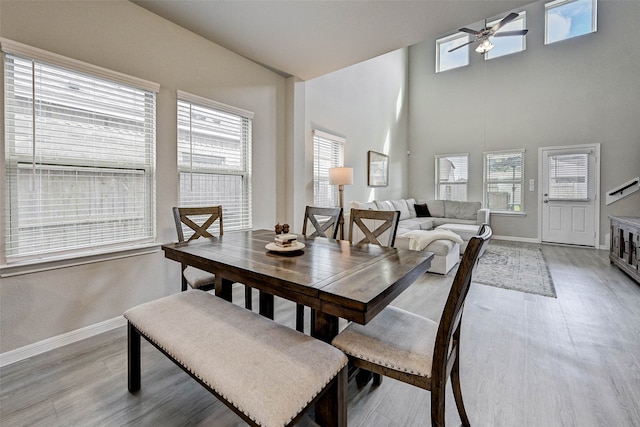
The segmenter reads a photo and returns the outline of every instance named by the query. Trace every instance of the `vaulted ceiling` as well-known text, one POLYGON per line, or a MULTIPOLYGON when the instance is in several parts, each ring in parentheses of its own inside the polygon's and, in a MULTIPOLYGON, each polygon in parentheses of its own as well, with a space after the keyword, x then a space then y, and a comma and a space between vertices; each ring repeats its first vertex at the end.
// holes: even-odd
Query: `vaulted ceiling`
POLYGON ((179 0, 130 0, 136 4, 234 52, 286 76, 291 75, 308 80, 421 41, 435 38, 458 28, 476 24, 479 29, 484 19, 502 17, 510 11, 531 3, 531 0, 394 0, 378 1, 356 0, 296 0, 285 1, 267 0, 179 0))

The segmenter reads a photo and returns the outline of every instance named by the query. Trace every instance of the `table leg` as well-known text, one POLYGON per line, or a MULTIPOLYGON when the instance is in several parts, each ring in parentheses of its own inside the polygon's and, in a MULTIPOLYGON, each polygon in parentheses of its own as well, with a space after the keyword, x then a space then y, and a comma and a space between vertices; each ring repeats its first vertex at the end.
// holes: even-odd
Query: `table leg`
POLYGON ((259 312, 261 315, 273 320, 274 318, 274 296, 270 294, 263 292, 261 289, 259 292, 259 312))
POLYGON ((233 281, 228 280, 223 278, 216 274, 215 279, 215 295, 228 301, 232 303, 232 287, 233 281))
MULTIPOLYGON (((338 376, 334 383, 316 403, 315 410, 316 423, 325 426, 347 426, 347 416, 346 412, 347 402, 347 383, 348 371, 345 367, 338 376)), ((312 319, 312 335, 316 338, 328 343, 338 334, 339 318, 335 316, 324 313, 316 309, 312 319)))
POLYGON ((331 343, 332 339, 339 333, 338 326, 339 328, 338 322, 339 318, 335 316, 324 313, 316 309, 314 319, 312 319, 313 323, 313 336, 327 343, 331 343))

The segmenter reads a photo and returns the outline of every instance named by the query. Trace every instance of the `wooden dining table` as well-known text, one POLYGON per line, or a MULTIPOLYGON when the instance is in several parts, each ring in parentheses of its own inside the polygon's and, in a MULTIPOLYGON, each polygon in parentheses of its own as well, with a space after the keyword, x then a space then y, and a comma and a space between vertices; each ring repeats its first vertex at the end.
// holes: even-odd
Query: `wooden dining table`
MULTIPOLYGON (((218 296, 231 301, 232 297, 231 284, 238 282, 259 290, 260 314, 273 318, 274 295, 315 309, 311 335, 328 343, 339 333, 339 318, 366 324, 430 268, 433 254, 429 252, 390 248, 333 239, 298 236, 298 242, 305 245, 301 250, 286 252, 267 251, 266 245, 273 242, 275 235, 273 231, 265 230, 227 232, 223 236, 162 245, 165 257, 216 275, 215 291, 218 296)), ((333 389, 316 406, 316 420, 323 425, 338 425, 341 417, 346 421, 346 414, 334 414, 339 392, 333 389)))

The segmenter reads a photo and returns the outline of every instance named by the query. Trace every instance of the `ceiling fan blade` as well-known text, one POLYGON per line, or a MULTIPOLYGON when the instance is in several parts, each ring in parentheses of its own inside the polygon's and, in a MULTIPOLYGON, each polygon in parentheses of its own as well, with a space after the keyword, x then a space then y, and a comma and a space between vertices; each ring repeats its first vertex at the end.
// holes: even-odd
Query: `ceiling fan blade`
POLYGON ((448 51, 449 53, 461 48, 475 42, 475 40, 473 40, 466 43, 460 45, 449 50, 448 51))
POLYGON ((461 28, 457 31, 468 33, 473 35, 477 35, 479 33, 478 31, 467 28, 461 28))
POLYGON ((518 13, 512 12, 490 29, 490 33, 495 34, 501 28, 505 25, 517 18, 519 15, 518 13))
POLYGON ((499 37, 518 36, 522 36, 527 34, 529 29, 525 29, 523 30, 504 31, 493 35, 493 37, 499 37))

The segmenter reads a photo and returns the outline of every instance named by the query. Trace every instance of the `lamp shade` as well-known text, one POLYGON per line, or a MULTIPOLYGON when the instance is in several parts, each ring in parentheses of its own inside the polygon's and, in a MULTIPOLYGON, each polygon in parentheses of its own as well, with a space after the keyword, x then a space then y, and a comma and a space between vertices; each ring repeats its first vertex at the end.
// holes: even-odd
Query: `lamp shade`
POLYGON ((329 185, 351 185, 353 182, 353 168, 345 167, 337 167, 329 169, 329 185))

